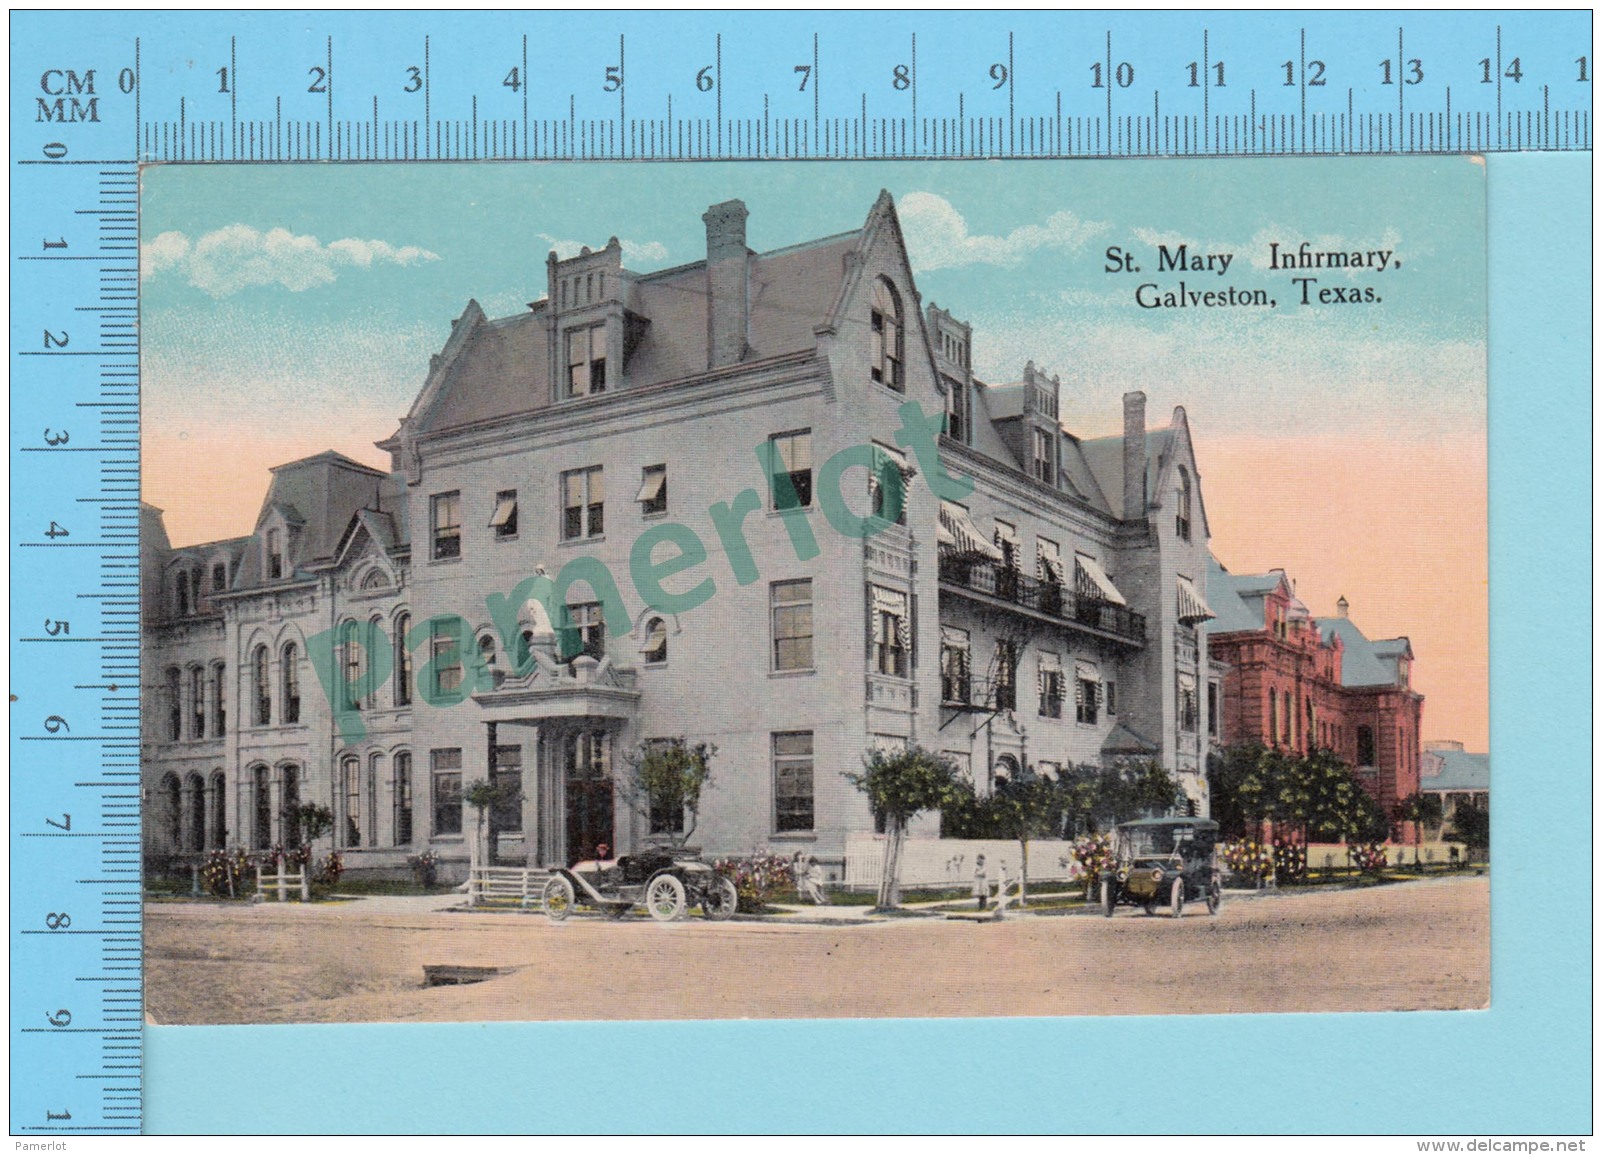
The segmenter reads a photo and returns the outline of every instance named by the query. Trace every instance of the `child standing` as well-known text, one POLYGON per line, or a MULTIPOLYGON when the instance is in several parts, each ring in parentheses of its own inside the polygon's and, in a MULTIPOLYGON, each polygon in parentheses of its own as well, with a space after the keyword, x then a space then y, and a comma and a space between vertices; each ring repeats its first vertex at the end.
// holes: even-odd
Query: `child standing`
POLYGON ((972 895, 977 901, 977 906, 980 911, 987 909, 989 896, 989 890, 985 856, 980 854, 976 856, 972 895))

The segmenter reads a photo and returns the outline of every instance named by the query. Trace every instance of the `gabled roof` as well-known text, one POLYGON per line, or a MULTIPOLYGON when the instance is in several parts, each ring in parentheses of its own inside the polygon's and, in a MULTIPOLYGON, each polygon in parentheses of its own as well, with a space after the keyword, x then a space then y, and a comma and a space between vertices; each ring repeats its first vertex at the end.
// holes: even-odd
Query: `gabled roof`
POLYGON ((1397 657, 1411 657, 1411 649, 1405 638, 1383 640, 1372 643, 1348 617, 1314 618, 1322 638, 1327 643, 1338 636, 1345 647, 1342 664, 1342 685, 1355 687, 1366 686, 1393 686, 1397 684, 1397 657))
POLYGON ((1471 753, 1458 750, 1425 750, 1420 758, 1420 791, 1457 792, 1490 791, 1489 754, 1471 753), (1439 767, 1439 773, 1431 773, 1432 767, 1439 767))
POLYGON ((1285 576, 1280 570, 1262 574, 1235 575, 1230 573, 1209 551, 1206 584, 1206 599, 1216 616, 1208 627, 1211 634, 1245 631, 1259 632, 1267 628, 1263 602, 1266 595, 1287 584, 1285 576))

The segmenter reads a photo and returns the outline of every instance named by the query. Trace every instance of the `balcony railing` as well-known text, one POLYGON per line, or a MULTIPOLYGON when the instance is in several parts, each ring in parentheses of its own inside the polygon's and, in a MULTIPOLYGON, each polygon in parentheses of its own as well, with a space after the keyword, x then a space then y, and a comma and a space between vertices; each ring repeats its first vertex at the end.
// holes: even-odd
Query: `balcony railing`
POLYGON ((942 549, 939 558, 939 578, 941 582, 1020 607, 1037 615, 1135 643, 1145 641, 1145 617, 1117 603, 1071 591, 1054 582, 1043 582, 1027 576, 1018 570, 990 560, 942 549))

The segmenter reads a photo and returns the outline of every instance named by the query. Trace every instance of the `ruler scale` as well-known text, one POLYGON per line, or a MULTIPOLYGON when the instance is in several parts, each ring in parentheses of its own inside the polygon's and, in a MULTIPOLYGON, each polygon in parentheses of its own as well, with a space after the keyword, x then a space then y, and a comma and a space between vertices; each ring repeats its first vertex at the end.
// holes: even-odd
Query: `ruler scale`
POLYGON ((666 14, 477 12, 405 21, 356 13, 95 13, 92 30, 83 15, 31 12, 12 16, 12 340, 11 1121, 13 1133, 137 1131, 140 1127, 142 1030, 138 505, 139 450, 138 178, 139 164, 633 160, 1062 158, 1426 154, 1591 148, 1592 64, 1590 13, 1006 13, 666 14))

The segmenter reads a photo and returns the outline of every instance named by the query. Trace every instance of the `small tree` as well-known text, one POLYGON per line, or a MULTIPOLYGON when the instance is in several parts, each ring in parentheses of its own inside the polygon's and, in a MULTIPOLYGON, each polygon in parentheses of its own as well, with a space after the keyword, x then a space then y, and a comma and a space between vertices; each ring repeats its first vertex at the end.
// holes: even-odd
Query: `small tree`
POLYGON ((1425 825, 1438 827, 1442 821, 1442 803, 1439 795, 1416 792, 1396 801, 1392 808, 1390 817, 1399 826, 1404 823, 1411 823, 1414 827, 1415 865, 1418 864, 1419 847, 1425 825))
POLYGON ((334 814, 329 808, 316 803, 304 803, 293 812, 301 833, 304 845, 309 847, 319 838, 329 833, 334 828, 334 814))
POLYGON ((866 794, 875 813, 883 819, 887 840, 877 906, 881 910, 896 909, 900 902, 900 857, 907 823, 920 812, 940 808, 961 795, 963 788, 956 766, 949 760, 920 746, 908 746, 892 750, 874 750, 864 756, 862 773, 846 773, 846 778, 866 794))
POLYGON ((1488 811, 1471 802, 1462 802, 1455 807, 1452 819, 1454 839, 1465 844, 1468 850, 1467 858, 1472 861, 1474 850, 1484 851, 1488 849, 1490 832, 1488 811))
POLYGON ((523 796, 514 778, 504 778, 497 780, 477 779, 463 791, 463 800, 475 808, 478 845, 484 847, 486 856, 482 865, 493 866, 498 855, 498 828, 492 819, 487 824, 487 837, 486 841, 486 816, 492 817, 496 808, 518 804, 522 801, 523 796))
POLYGON ((989 811, 995 828, 1001 834, 1018 842, 1021 850, 1020 906, 1027 905, 1028 847, 1030 839, 1060 834, 1069 793, 1059 782, 1040 777, 1032 768, 1026 768, 1021 774, 998 781, 994 791, 984 804, 989 811))
POLYGON ((717 753, 717 746, 706 742, 690 743, 683 737, 644 743, 624 758, 629 771, 622 785, 631 802, 645 813, 653 834, 668 834, 676 846, 685 844, 696 828, 702 795, 712 779, 711 764, 717 753))

